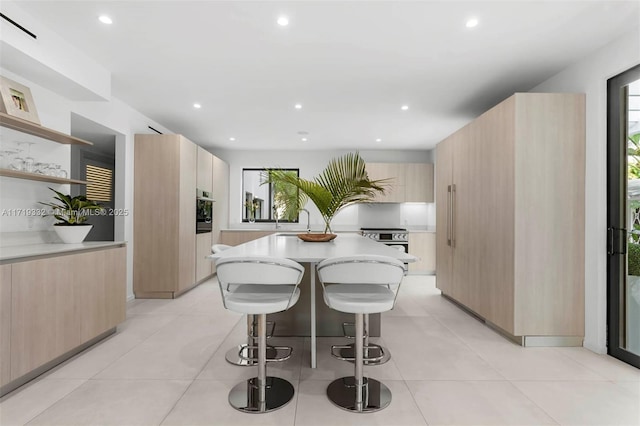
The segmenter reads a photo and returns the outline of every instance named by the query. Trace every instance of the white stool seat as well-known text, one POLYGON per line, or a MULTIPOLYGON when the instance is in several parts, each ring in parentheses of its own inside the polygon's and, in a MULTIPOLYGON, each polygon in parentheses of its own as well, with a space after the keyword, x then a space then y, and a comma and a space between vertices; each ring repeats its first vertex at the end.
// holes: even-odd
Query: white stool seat
POLYGON ((223 244, 213 244, 211 248, 212 253, 216 254, 228 249, 232 248, 232 246, 223 244))
POLYGON ((225 293, 224 297, 227 309, 235 312, 247 314, 270 314, 283 311, 296 304, 299 298, 300 292, 299 288, 292 289, 285 286, 261 285, 246 284, 237 286, 232 290, 225 293))
POLYGON ((336 310, 347 313, 361 313, 366 314, 386 312, 392 309, 394 305, 395 294, 390 288, 379 285, 364 284, 356 285, 348 285, 334 284, 325 286, 324 295, 324 299, 326 304, 336 310))

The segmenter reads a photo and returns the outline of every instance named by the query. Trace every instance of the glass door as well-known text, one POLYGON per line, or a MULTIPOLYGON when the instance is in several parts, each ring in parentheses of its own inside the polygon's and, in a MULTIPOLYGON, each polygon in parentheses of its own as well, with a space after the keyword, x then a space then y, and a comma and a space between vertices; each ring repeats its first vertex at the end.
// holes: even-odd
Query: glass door
POLYGON ((607 325, 608 353, 640 369, 640 65, 608 80, 608 109, 607 124, 608 130, 607 167, 607 216, 608 226, 607 243, 608 247, 607 288, 607 325))

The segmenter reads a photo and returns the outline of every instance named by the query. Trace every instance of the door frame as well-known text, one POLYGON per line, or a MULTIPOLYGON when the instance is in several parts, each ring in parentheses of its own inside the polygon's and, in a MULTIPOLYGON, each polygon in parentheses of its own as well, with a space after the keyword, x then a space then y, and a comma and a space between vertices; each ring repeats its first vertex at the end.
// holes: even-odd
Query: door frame
POLYGON ((640 369, 640 356, 620 347, 620 300, 622 296, 620 290, 622 280, 626 279, 627 230, 626 215, 626 202, 620 200, 626 200, 627 188, 627 145, 619 142, 626 132, 627 125, 627 117, 622 115, 627 100, 621 88, 640 78, 640 65, 636 65, 628 70, 607 80, 607 350, 608 354, 640 369))

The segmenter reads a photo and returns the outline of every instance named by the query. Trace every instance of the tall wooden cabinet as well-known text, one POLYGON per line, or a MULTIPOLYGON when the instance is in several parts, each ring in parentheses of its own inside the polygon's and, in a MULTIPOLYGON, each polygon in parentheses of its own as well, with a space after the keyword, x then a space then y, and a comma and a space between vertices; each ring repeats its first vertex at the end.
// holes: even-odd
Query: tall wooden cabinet
POLYGON ((195 228, 196 206, 196 179, 197 146, 181 135, 153 135, 139 134, 135 136, 134 158, 134 292, 137 297, 171 298, 193 286, 195 282, 195 255, 196 239, 195 228))
POLYGON ((171 298, 175 297, 211 276, 214 271, 213 262, 206 258, 211 252, 211 246, 219 241, 220 230, 228 227, 228 200, 229 168, 225 162, 182 136, 170 135, 135 135, 134 230, 134 292, 137 298, 171 298), (196 234, 196 190, 207 191, 213 199, 213 230, 209 233, 196 234))
POLYGON ((562 94, 518 93, 496 106, 439 144, 436 149, 436 221, 438 225, 436 240, 436 262, 437 284, 444 294, 452 298, 525 344, 579 344, 584 333, 584 213, 585 133, 584 94, 562 94))

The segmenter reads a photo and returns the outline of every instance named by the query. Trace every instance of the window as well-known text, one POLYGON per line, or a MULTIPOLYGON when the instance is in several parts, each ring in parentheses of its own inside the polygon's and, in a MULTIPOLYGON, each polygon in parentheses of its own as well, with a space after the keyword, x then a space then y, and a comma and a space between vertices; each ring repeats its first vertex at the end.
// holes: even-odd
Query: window
MULTIPOLYGON (((263 183, 265 180, 266 169, 261 168, 257 169, 243 169, 243 190, 242 197, 243 203, 242 216, 242 222, 275 222, 277 216, 279 222, 298 222, 298 219, 292 220, 287 220, 283 218, 283 209, 281 200, 287 196, 287 194, 297 193, 297 188, 290 185, 276 185, 263 183)), ((299 169, 283 169, 292 174, 299 177, 299 169)))
POLYGON ((86 167, 86 179, 88 182, 86 189, 86 195, 87 199, 94 201, 110 202, 112 197, 112 177, 113 171, 109 169, 87 164, 86 167))

